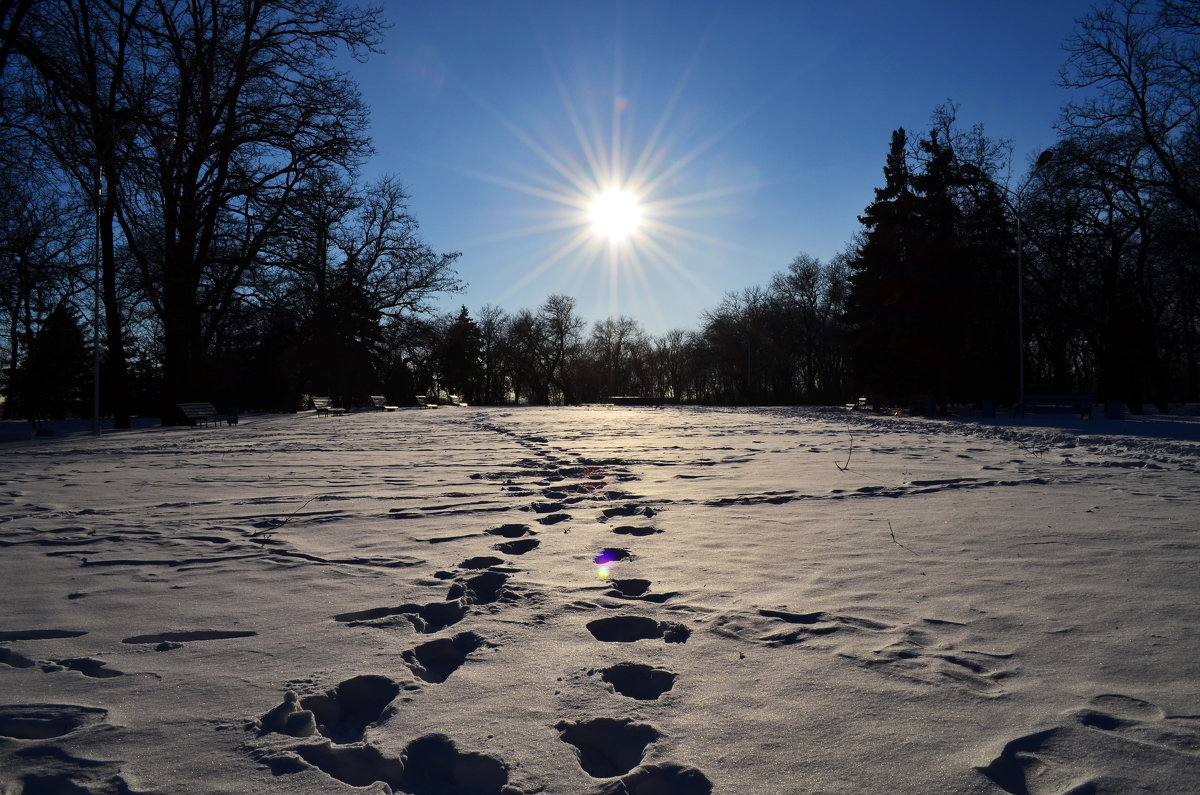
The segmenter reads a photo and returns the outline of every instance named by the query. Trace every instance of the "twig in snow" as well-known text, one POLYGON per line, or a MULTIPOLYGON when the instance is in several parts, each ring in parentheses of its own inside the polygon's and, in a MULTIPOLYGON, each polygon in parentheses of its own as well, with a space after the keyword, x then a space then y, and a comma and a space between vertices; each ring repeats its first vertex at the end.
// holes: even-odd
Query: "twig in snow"
POLYGON ((1036 451, 1026 445, 1023 438, 1014 434, 1013 438, 1014 438, 1022 449, 1040 459, 1041 455, 1036 451))
POLYGON ((281 528, 285 525, 317 497, 311 497, 291 514, 282 521, 277 524, 267 528, 262 529, 250 534, 249 538, 255 538, 259 536, 271 533, 281 528))
POLYGON ((905 549, 914 555, 919 556, 919 554, 902 544, 897 540, 892 527, 890 520, 887 520, 888 525, 890 534, 893 541, 896 545, 905 549))
POLYGON ((848 470, 853 448, 853 435, 849 425, 848 424, 847 429, 850 439, 850 444, 845 465, 841 465, 835 462, 835 466, 841 471, 844 472, 848 470))

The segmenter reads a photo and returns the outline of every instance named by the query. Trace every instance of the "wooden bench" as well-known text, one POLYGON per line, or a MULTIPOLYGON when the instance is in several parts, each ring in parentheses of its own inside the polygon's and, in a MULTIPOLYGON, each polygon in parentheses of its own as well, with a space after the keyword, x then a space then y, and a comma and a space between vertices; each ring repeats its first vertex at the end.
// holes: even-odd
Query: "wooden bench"
POLYGON ((228 426, 236 425, 238 420, 237 415, 218 412, 212 403, 193 402, 189 403, 178 403, 176 406, 188 425, 193 427, 200 426, 207 426, 210 422, 219 425, 223 420, 228 426))
POLYGON ((415 398, 419 407, 435 409, 439 407, 436 402, 429 402, 426 395, 416 395, 415 398))
POLYGON ((1026 413, 1053 413, 1078 414, 1082 417, 1091 418, 1093 404, 1091 395, 1026 395, 1022 404, 1017 407, 1017 411, 1022 417, 1026 413))
POLYGON ((384 411, 394 411, 398 410, 398 407, 394 405, 388 405, 386 402, 386 397, 382 395, 373 395, 368 398, 377 409, 384 411))
POLYGON ((345 408, 333 406, 331 398, 327 396, 312 396, 311 400, 317 416, 330 416, 328 415, 340 416, 344 415, 348 412, 345 408))

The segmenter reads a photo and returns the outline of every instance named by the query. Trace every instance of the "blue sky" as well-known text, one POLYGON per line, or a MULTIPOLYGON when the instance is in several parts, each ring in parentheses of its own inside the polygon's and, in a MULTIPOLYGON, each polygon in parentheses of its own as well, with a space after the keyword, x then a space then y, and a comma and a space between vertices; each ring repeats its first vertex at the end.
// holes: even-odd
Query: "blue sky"
POLYGON ((588 323, 610 316, 632 316, 650 333, 699 328, 701 312, 716 307, 726 293, 764 284, 802 251, 826 261, 844 247, 859 227, 857 219, 879 185, 891 131, 902 125, 915 135, 925 131, 933 108, 952 99, 963 127, 981 122, 989 136, 1013 140, 1015 171, 1055 140, 1053 125, 1069 92, 1057 86, 1063 42, 1092 3, 1081 0, 846 2, 683 2, 387 0, 386 53, 348 67, 372 109, 375 149, 363 177, 395 173, 408 188, 423 237, 439 251, 461 251, 458 272, 470 287, 443 302, 447 311, 493 303, 508 311, 537 308, 552 292, 571 295, 588 323), (639 197, 643 222, 629 238, 616 245, 594 234, 586 211, 597 192, 616 181, 639 197))

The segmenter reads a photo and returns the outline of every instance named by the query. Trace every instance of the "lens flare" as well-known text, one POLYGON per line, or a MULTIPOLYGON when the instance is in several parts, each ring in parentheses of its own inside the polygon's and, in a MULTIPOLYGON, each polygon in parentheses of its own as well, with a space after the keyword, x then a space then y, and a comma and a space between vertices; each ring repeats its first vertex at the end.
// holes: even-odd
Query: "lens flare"
POLYGON ((611 573, 611 564, 616 562, 617 558, 616 554, 610 550, 604 549, 594 557, 594 562, 597 567, 597 576, 603 580, 608 578, 611 573))

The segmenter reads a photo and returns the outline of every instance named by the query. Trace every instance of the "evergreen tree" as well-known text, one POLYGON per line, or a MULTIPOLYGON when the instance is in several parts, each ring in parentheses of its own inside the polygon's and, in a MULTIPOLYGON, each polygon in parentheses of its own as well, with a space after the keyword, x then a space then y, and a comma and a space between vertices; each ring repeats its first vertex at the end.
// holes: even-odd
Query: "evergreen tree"
POLYGON ((855 258, 851 260, 851 292, 848 300, 847 319, 851 327, 850 348, 855 377, 853 382, 875 399, 886 399, 908 392, 911 385, 906 366, 906 339, 912 332, 904 327, 910 320, 907 308, 913 305, 915 297, 911 275, 918 269, 919 245, 912 223, 916 210, 916 198, 912 191, 907 151, 907 134, 902 127, 893 132, 884 171, 885 185, 875 190, 875 199, 859 219, 864 228, 863 242, 855 258))
POLYGON ((447 392, 463 396, 467 402, 479 402, 483 371, 481 359, 481 334, 477 324, 471 317, 466 307, 462 305, 460 312, 443 337, 439 351, 441 382, 447 392))
POLYGON ((25 357, 15 376, 12 392, 19 413, 31 420, 44 419, 61 419, 68 415, 87 416, 92 377, 91 371, 92 357, 73 311, 67 304, 59 304, 47 317, 29 346, 25 357))
POLYGON ((922 165, 918 171, 910 171, 905 132, 894 132, 885 169, 885 185, 860 219, 864 226, 863 242, 850 263, 852 271, 847 316, 851 329, 851 353, 856 385, 875 399, 890 402, 934 398, 941 404, 953 399, 974 401, 995 394, 1012 358, 1003 356, 1002 338, 1011 331, 1011 263, 1014 250, 998 188, 976 167, 961 164, 949 136, 936 129, 919 142, 913 157, 922 165))

